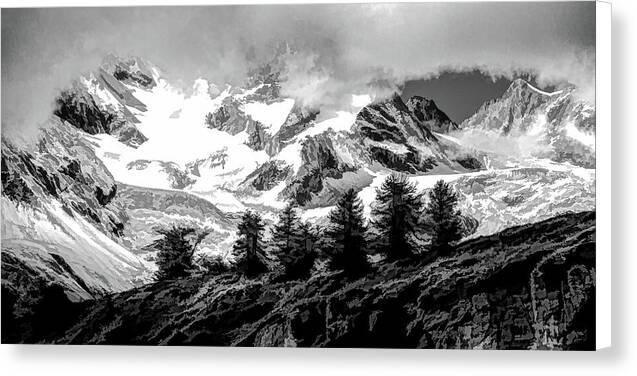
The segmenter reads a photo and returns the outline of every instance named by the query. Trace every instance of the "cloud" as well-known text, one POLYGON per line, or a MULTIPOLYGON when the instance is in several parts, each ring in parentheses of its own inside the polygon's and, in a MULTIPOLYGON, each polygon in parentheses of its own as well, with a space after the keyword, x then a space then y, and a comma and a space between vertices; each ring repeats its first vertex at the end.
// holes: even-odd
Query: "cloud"
POLYGON ((433 77, 445 70, 464 71, 479 69, 489 75, 513 77, 521 73, 533 73, 541 85, 572 83, 581 88, 582 96, 590 100, 594 97, 594 57, 595 15, 593 2, 564 3, 460 3, 224 6, 196 7, 2 9, 2 126, 5 133, 31 134, 48 118, 55 95, 82 73, 95 69, 107 53, 141 56, 159 65, 170 79, 189 85, 198 77, 204 77, 215 83, 241 84, 251 66, 270 57, 283 40, 291 47, 283 71, 282 93, 312 105, 333 106, 349 102, 352 94, 388 95, 406 80, 433 77))

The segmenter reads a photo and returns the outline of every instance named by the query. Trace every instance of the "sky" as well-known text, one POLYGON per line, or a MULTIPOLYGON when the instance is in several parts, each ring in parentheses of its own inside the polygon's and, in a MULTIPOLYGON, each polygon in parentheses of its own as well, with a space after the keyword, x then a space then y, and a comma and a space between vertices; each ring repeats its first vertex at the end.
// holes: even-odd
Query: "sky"
POLYGON ((401 90, 407 82, 431 82, 419 89, 435 93, 444 109, 457 121, 478 98, 488 96, 501 79, 509 80, 521 75, 532 75, 540 87, 570 83, 578 86, 583 99, 594 100, 595 2, 506 3, 423 3, 174 7, 80 8, 2 9, 2 133, 31 133, 49 117, 55 96, 81 74, 96 69, 106 54, 141 56, 160 66, 168 78, 187 87, 200 76, 218 84, 241 84, 250 67, 271 58, 276 47, 286 42, 291 49, 283 55, 285 64, 282 68, 282 94, 310 106, 337 107, 354 94, 371 94, 379 98, 401 90), (448 89, 437 89, 432 82, 444 72, 461 73, 476 70, 489 79, 477 85, 473 74, 460 74, 460 83, 447 79, 448 89), (475 97, 464 95, 457 85, 467 85, 467 91, 478 93, 475 97))
MULTIPOLYGON (((437 76, 427 79, 407 80, 400 89, 401 98, 406 102, 411 97, 416 95, 433 99, 437 106, 458 124, 472 115, 487 101, 500 97, 509 87, 512 80, 506 77, 492 77, 477 70, 462 72, 444 72, 437 76)), ((534 86, 539 86, 534 77, 527 74, 519 74, 517 78, 523 78, 534 86)), ((552 85, 544 85, 543 89, 550 92, 558 89, 552 85)))
POLYGON ((405 102, 413 96, 417 95, 433 99, 437 106, 454 121, 459 124, 465 119, 471 116, 484 102, 502 95, 510 85, 511 80, 504 77, 492 78, 476 70, 468 72, 446 72, 434 78, 407 81, 401 91, 401 96, 405 102))

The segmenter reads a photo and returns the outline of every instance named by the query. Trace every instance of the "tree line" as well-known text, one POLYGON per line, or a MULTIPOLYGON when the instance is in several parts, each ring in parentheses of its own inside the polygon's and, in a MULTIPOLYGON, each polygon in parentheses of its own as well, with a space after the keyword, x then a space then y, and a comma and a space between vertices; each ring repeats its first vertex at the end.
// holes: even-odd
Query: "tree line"
MULTIPOLYGON (((233 247, 234 261, 232 268, 250 278, 272 271, 273 264, 278 264, 281 275, 287 279, 303 279, 309 277, 318 257, 324 257, 330 270, 338 270, 350 276, 361 276, 370 270, 368 254, 381 254, 389 262, 416 259, 424 252, 448 253, 454 243, 462 237, 463 228, 461 215, 457 208, 458 197, 451 186, 440 179, 428 194, 428 200, 404 175, 392 174, 387 177, 377 191, 369 222, 365 221, 362 203, 355 190, 351 189, 344 193, 328 216, 328 225, 320 227, 301 220, 297 208, 290 204, 281 211, 268 239, 265 238, 265 222, 260 214, 250 210, 243 213, 237 227, 237 239, 233 247)), ((175 226, 157 231, 163 236, 150 246, 158 250, 158 266, 157 279, 171 279, 186 276, 194 269, 193 256, 196 248, 208 232, 185 226, 175 226)), ((213 274, 227 271, 231 268, 219 259, 208 260, 206 266, 213 274)))

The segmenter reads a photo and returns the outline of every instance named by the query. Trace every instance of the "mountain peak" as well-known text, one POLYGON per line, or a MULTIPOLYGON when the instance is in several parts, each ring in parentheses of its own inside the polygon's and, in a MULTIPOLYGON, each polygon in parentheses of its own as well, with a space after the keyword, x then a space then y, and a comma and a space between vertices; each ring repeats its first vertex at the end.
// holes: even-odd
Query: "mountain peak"
POLYGON ((439 111, 439 110, 433 99, 428 98, 420 96, 412 96, 407 102, 407 106, 411 109, 418 107, 429 110, 435 111, 439 111))
POLYGON ((517 92, 532 92, 535 94, 546 96, 550 96, 564 92, 560 90, 552 92, 548 92, 540 89, 529 82, 521 78, 516 78, 518 79, 513 80, 510 85, 506 92, 508 93, 517 92))
POLYGON ((420 96, 413 96, 408 100, 406 105, 420 123, 426 123, 431 130, 435 132, 448 132, 452 130, 457 130, 458 128, 457 124, 450 119, 447 114, 440 110, 432 99, 427 98, 420 96))
POLYGON ((512 81, 507 90, 507 92, 511 92, 516 91, 525 90, 530 88, 530 84, 525 80, 521 78, 517 78, 512 81))
POLYGON ((392 94, 386 97, 382 97, 378 98, 372 103, 364 107, 361 111, 365 110, 367 108, 372 108, 377 109, 381 108, 394 107, 397 111, 405 113, 409 112, 409 110, 402 98, 397 92, 393 92, 392 94))
POLYGON ((159 69, 151 63, 144 59, 134 56, 123 58, 113 53, 109 53, 104 58, 100 68, 120 81, 128 83, 141 88, 151 89, 157 84, 156 79, 159 73, 159 69))

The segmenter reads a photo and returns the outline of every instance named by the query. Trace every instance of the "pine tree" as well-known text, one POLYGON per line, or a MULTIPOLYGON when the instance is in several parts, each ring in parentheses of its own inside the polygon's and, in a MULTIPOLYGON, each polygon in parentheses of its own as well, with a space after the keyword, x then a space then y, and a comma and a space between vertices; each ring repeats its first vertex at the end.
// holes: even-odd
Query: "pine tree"
POLYGON ((304 278, 309 276, 317 257, 318 238, 319 239, 318 233, 312 225, 306 222, 302 222, 300 225, 301 246, 301 250, 296 262, 295 271, 296 272, 291 275, 297 278, 304 278))
POLYGON ((153 242, 150 247, 158 250, 157 261, 158 270, 156 274, 157 280, 163 280, 179 278, 187 276, 194 270, 193 259, 194 252, 200 243, 209 232, 182 225, 175 225, 165 228, 159 228, 155 231, 163 237, 153 242))
POLYGON ((423 205, 423 198, 414 184, 410 183, 404 175, 393 174, 387 177, 376 193, 376 201, 372 211, 374 235, 374 247, 377 251, 385 253, 388 260, 404 259, 413 256, 417 251, 415 241, 421 226, 421 220, 423 205))
POLYGON ((280 214, 278 222, 274 227, 272 237, 274 249, 274 254, 282 265, 286 276, 293 279, 306 277, 309 273, 313 265, 315 257, 315 241, 314 236, 309 225, 301 222, 292 205, 288 205, 280 214))
POLYGON ((328 244, 325 251, 329 259, 329 265, 332 270, 343 270, 350 275, 360 275, 366 272, 369 266, 366 253, 367 247, 366 232, 366 228, 363 217, 363 208, 362 203, 353 189, 349 189, 338 202, 336 206, 329 214, 329 225, 325 232, 328 244))
POLYGON ((265 255, 263 244, 263 237, 264 225, 261 216, 257 213, 248 210, 244 213, 238 226, 238 238, 233 247, 237 269, 249 277, 254 277, 268 271, 267 258, 265 255))
POLYGON ((274 254, 285 267, 292 263, 292 256, 293 252, 301 247, 301 240, 299 232, 299 224, 300 220, 293 206, 288 204, 280 213, 277 223, 274 225, 272 233, 272 240, 275 251, 274 254))
POLYGON ((440 179, 429 193, 429 200, 425 208, 425 213, 429 227, 429 232, 432 237, 432 248, 437 251, 446 252, 450 251, 450 243, 459 240, 462 236, 462 221, 460 213, 456 208, 458 200, 457 196, 450 185, 440 179))

